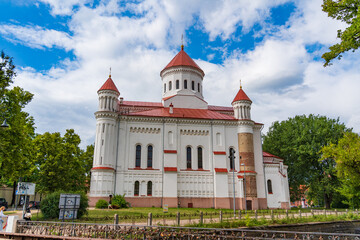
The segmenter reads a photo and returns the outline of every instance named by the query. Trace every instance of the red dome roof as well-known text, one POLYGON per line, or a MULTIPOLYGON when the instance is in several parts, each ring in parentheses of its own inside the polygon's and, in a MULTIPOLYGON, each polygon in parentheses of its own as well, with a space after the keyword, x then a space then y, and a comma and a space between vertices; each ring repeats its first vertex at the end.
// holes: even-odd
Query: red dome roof
POLYGON ((98 91, 105 90, 112 90, 117 92, 118 94, 119 92, 116 86, 111 78, 111 76, 109 76, 109 77, 106 81, 98 91))
POLYGON ((182 45, 181 50, 169 63, 161 72, 160 74, 166 69, 173 67, 180 66, 186 66, 190 67, 195 68, 200 71, 203 75, 205 75, 203 71, 194 61, 184 50, 183 46, 182 45))
POLYGON ((240 89, 232 102, 233 103, 237 101, 246 100, 252 102, 250 99, 242 89, 242 87, 240 87, 240 89))

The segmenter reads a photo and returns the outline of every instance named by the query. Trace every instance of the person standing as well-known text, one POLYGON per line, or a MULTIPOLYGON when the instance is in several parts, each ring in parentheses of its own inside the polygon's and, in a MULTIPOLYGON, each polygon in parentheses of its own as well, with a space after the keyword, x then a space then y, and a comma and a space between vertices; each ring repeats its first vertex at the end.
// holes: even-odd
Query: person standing
MULTIPOLYGON (((3 205, 1 208, 0 206, 0 231, 3 231, 3 226, 4 224, 2 223, 6 222, 2 219, 4 218, 8 218, 7 217, 3 212, 5 209, 5 208, 3 205)), ((6 224, 5 225, 6 227, 6 224)))

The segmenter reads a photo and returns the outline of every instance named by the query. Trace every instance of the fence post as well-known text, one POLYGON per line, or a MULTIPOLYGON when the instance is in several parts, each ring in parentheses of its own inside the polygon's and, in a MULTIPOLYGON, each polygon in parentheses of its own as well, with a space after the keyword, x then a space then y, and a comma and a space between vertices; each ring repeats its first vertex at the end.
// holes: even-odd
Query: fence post
POLYGON ((272 222, 274 219, 274 213, 272 209, 271 211, 271 216, 272 222))
POLYGON ((200 211, 200 224, 203 224, 204 223, 203 218, 203 213, 204 212, 200 211))
POLYGON ((119 219, 118 214, 115 214, 114 217, 114 224, 118 224, 119 223, 119 219))
POLYGON ((358 209, 356 209, 356 213, 358 216, 358 209))
POLYGON ((180 212, 177 212, 176 217, 176 223, 179 227, 180 225, 180 212))
POLYGON ((313 209, 311 209, 311 213, 312 217, 314 217, 314 213, 313 209))
POLYGON ((302 213, 300 208, 299 213, 299 217, 301 218, 302 217, 302 213))
POLYGON ((148 219, 147 224, 148 226, 152 226, 152 213, 150 213, 152 212, 148 213, 148 219))
POLYGON ((240 209, 239 212, 239 220, 241 220, 242 214, 240 209))
POLYGON ((323 212, 325 213, 323 214, 326 218, 326 209, 325 208, 323 212))
POLYGON ((219 219, 221 223, 223 220, 223 214, 221 210, 219 213, 219 219))
POLYGON ((257 219, 257 210, 254 210, 255 216, 256 221, 257 219))

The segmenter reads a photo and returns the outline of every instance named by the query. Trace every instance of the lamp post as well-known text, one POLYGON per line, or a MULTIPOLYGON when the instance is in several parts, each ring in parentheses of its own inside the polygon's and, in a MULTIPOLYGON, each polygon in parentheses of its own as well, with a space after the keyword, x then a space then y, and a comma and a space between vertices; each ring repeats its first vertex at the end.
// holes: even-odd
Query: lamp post
POLYGON ((232 169, 231 169, 233 173, 232 176, 233 174, 233 205, 234 219, 236 216, 236 211, 235 207, 236 209, 235 198, 235 178, 234 174, 235 170, 235 150, 232 148, 230 148, 230 155, 229 157, 232 164, 232 169))
POLYGON ((245 214, 247 211, 246 196, 246 182, 245 167, 245 163, 243 163, 239 165, 243 166, 244 171, 243 182, 244 190, 244 194, 245 210, 245 214))

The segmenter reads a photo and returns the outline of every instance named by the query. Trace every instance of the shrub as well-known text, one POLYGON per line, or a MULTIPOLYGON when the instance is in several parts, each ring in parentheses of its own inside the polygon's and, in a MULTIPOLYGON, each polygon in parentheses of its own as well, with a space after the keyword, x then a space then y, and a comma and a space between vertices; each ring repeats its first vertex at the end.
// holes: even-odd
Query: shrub
POLYGON ((109 204, 108 203, 106 200, 102 199, 101 199, 99 200, 98 200, 95 206, 95 207, 99 209, 103 209, 107 208, 109 204))
POLYGON ((112 197, 112 201, 111 203, 113 208, 127 208, 129 207, 129 203, 125 200, 124 196, 125 194, 123 195, 114 195, 113 199, 112 197))
MULTIPOLYGON (((59 206, 60 194, 64 193, 59 191, 60 192, 55 192, 48 195, 41 201, 40 208, 44 218, 48 219, 59 218, 59 210, 60 212, 59 206)), ((80 207, 77 214, 78 218, 82 216, 87 214, 88 200, 87 195, 83 192, 72 192, 69 194, 79 194, 81 195, 80 202, 80 207)))

